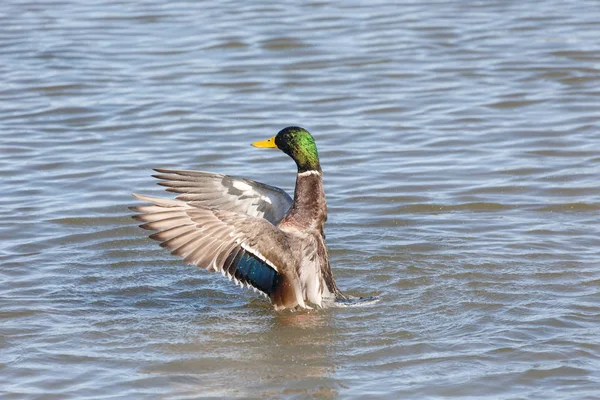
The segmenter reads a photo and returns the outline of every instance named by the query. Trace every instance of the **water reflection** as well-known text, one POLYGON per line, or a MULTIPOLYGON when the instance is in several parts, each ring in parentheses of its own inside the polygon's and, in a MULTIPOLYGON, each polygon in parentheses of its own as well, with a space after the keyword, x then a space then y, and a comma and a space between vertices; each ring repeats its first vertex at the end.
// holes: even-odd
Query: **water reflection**
POLYGON ((178 394, 208 394, 216 396, 236 394, 242 396, 260 393, 264 395, 276 395, 300 393, 315 397, 330 397, 338 394, 338 384, 334 378, 337 331, 330 312, 293 312, 273 313, 269 310, 255 305, 241 306, 239 310, 233 310, 229 318, 218 317, 220 326, 215 331, 215 317, 199 316, 194 322, 196 334, 189 335, 187 341, 182 341, 180 337, 173 339, 179 343, 159 344, 163 357, 171 361, 164 363, 158 362, 151 368, 146 369, 145 373, 158 377, 169 377, 178 394))
POLYGON ((295 328, 304 330, 320 328, 331 328, 331 313, 326 311, 318 310, 316 311, 289 312, 276 314, 273 320, 273 329, 295 328))

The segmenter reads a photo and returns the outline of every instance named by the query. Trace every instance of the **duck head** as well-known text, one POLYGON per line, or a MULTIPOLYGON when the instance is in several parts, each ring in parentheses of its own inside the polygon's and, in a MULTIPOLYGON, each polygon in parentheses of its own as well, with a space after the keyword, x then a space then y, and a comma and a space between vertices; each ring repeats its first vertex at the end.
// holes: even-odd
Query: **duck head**
POLYGON ((310 171, 321 171, 317 148, 313 137, 308 131, 300 127, 292 126, 283 129, 275 136, 265 140, 252 143, 252 146, 260 148, 277 148, 287 154, 296 162, 299 173, 310 171))

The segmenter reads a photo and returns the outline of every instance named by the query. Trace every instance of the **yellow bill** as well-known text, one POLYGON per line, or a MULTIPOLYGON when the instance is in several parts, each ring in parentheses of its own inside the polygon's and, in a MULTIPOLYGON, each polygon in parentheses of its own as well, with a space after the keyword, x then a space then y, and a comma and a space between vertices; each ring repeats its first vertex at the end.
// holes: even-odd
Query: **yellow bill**
POLYGON ((262 141, 259 141, 251 143, 252 146, 259 148, 278 148, 276 144, 275 143, 275 136, 274 136, 270 138, 262 141))

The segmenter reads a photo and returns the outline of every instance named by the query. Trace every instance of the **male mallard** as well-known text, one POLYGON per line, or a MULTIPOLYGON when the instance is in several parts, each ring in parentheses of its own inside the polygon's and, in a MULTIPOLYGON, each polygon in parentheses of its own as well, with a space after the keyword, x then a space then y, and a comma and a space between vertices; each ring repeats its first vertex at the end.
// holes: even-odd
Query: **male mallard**
POLYGON ((335 301, 348 299, 336 286, 330 266, 323 228, 328 217, 320 164, 316 144, 310 133, 301 127, 287 127, 270 139, 253 143, 254 148, 279 148, 296 162, 298 170, 293 201, 282 189, 247 179, 218 174, 196 171, 155 169, 158 173, 155 177, 162 180, 159 184, 168 187, 167 191, 180 193, 175 200, 156 198, 133 194, 135 198, 153 204, 133 207, 132 210, 142 213, 133 217, 144 222, 141 228, 158 231, 150 236, 175 254, 184 257, 185 262, 214 271, 219 271, 242 286, 251 287, 268 297, 276 309, 311 308, 308 302, 321 308, 335 301))

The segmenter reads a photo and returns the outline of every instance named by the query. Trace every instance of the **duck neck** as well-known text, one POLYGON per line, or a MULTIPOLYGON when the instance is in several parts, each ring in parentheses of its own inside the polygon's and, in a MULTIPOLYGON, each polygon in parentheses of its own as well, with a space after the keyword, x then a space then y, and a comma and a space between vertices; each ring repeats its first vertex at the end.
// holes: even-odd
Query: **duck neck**
POLYGON ((288 214, 285 218, 286 222, 292 222, 295 226, 299 226, 302 230, 309 231, 314 229, 318 230, 322 230, 327 217, 327 209, 325 196, 323 188, 322 173, 320 169, 316 170, 308 170, 302 171, 299 169, 297 176, 293 204, 288 214))

